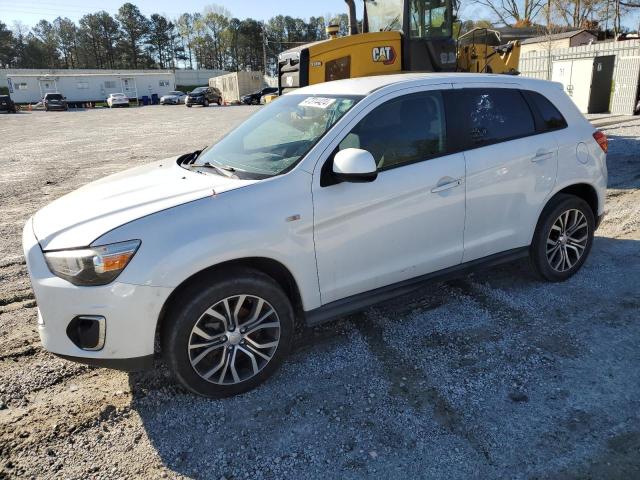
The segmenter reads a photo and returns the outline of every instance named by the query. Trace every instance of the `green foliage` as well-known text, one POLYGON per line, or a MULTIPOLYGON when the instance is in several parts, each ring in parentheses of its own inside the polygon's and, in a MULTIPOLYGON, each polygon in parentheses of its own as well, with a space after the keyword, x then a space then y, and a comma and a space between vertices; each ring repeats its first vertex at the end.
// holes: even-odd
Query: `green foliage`
POLYGON ((307 21, 289 16, 278 15, 263 23, 251 18, 243 19, 233 18, 225 8, 214 5, 208 7, 201 13, 185 13, 174 19, 155 13, 146 18, 133 3, 124 3, 114 16, 105 11, 86 14, 76 23, 66 17, 58 17, 52 22, 41 20, 30 30, 20 25, 15 26, 13 32, 0 22, 0 67, 25 68, 101 68, 115 69, 158 68, 201 68, 233 71, 248 70, 275 72, 278 53, 304 43, 326 39, 325 26, 330 23, 337 23, 343 36, 349 31, 346 13, 328 17, 312 17, 307 21), (267 61, 266 69, 264 63, 265 56, 267 61))

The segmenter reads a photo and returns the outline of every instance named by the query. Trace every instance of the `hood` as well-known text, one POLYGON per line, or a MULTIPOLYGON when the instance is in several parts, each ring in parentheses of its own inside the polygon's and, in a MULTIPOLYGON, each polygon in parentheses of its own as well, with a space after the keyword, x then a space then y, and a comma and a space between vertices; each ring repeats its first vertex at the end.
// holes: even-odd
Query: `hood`
POLYGON ((203 174, 181 168, 176 162, 178 156, 127 170, 86 185, 56 200, 36 213, 33 220, 34 232, 44 250, 51 250, 81 247, 90 245, 94 240, 111 230, 139 218, 176 206, 212 195, 214 191, 218 194, 257 182, 257 180, 242 180, 224 177, 216 174, 203 174))

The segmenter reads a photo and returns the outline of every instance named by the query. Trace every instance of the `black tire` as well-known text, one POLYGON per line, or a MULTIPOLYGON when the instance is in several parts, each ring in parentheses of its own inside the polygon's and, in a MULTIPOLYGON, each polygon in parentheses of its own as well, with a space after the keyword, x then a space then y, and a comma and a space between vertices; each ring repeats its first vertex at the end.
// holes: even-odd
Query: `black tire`
POLYGON ((542 279, 552 282, 559 282, 567 280, 581 268, 589 254, 592 246, 595 227, 594 213, 586 201, 573 195, 565 194, 557 194, 545 207, 539 219, 530 249, 530 258, 533 269, 542 279), (547 253, 547 241, 555 242, 555 246, 551 245, 552 252, 562 242, 557 227, 552 232, 552 228, 560 216, 569 212, 577 217, 576 210, 583 215, 586 222, 586 230, 582 229, 576 230, 575 236, 586 237, 586 240, 581 250, 581 255, 576 259, 575 254, 579 250, 575 247, 569 247, 571 266, 563 265, 566 269, 560 271, 552 266, 552 260, 555 264, 560 261, 556 255, 562 256, 564 252, 559 252, 549 259, 547 253), (556 240, 555 235, 559 236, 556 240))
POLYGON ((218 101, 216 102, 218 106, 222 106, 222 100, 220 97, 216 100, 218 101))
POLYGON ((204 99, 203 103, 203 107, 207 107, 209 106, 209 102, 208 99, 204 99))
POLYGON ((191 108, 192 106, 193 105, 187 104, 186 103, 187 108, 191 108))
MULTIPOLYGON (((168 310, 161 336, 162 342, 162 352, 168 366, 178 381, 192 392, 210 398, 221 398, 238 394, 251 390, 263 382, 274 373, 289 353, 294 333, 294 313, 289 299, 277 283, 269 275, 247 268, 234 268, 213 276, 203 285, 201 281, 182 292, 168 310), (248 295, 263 298, 275 311, 280 323, 278 343, 270 359, 252 376, 237 383, 221 384, 206 380, 191 363, 189 347, 193 329, 206 311, 221 301, 235 295, 248 295)), ((213 350, 211 359, 204 357, 211 363, 197 366, 204 370, 219 363, 218 358, 224 358, 225 352, 213 350)), ((239 347, 230 347, 227 341, 222 349, 239 347)), ((222 328, 222 332, 231 335, 230 331, 222 328)), ((242 331, 237 329, 236 334, 242 331)))

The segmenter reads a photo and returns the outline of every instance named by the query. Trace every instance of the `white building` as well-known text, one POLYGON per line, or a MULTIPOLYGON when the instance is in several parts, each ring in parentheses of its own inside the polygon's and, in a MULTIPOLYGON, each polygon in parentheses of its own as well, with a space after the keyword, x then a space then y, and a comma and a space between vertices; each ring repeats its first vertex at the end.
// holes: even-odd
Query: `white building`
POLYGON ((123 93, 131 99, 140 99, 146 95, 150 100, 154 94, 159 97, 175 89, 175 76, 173 71, 130 72, 104 71, 61 70, 50 73, 13 73, 7 75, 7 85, 12 99, 17 103, 34 103, 40 101, 45 93, 60 93, 65 96, 70 103, 93 102, 105 101, 110 93, 123 93))

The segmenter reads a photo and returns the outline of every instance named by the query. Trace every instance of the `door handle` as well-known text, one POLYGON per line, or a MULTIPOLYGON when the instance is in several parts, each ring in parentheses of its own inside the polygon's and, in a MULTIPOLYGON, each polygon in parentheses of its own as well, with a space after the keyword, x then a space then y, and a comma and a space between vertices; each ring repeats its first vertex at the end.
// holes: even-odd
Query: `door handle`
POLYGON ((537 162, 548 159, 552 156, 553 156, 555 152, 553 151, 549 151, 541 149, 536 152, 535 156, 531 158, 532 163, 533 162, 537 162))
POLYGON ((432 189, 431 190, 432 193, 438 193, 458 186, 462 184, 462 179, 457 179, 437 186, 432 189))

